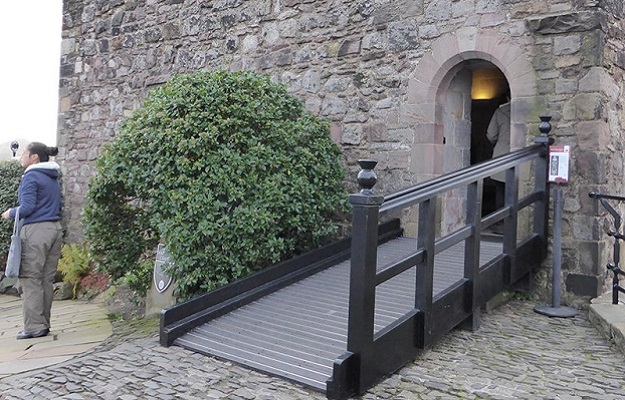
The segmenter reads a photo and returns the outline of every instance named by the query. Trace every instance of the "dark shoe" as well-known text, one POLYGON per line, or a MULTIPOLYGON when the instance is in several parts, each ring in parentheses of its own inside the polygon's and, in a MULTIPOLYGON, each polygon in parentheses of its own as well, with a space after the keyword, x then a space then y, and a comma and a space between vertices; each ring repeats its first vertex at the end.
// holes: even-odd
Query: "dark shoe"
POLYGON ((49 330, 48 328, 44 328, 44 329, 30 333, 21 331, 17 333, 17 340, 35 338, 43 337, 48 335, 49 334, 49 330))

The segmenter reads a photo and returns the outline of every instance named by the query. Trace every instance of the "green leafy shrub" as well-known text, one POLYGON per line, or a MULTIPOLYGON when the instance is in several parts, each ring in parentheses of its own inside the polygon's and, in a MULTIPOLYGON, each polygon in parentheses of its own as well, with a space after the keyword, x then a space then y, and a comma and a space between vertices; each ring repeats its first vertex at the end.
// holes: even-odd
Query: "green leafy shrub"
MULTIPOLYGON (((20 181, 24 171, 18 161, 0 161, 0 214, 9 208, 16 206, 18 202, 18 190, 20 181)), ((5 220, 0 218, 0 269, 4 269, 10 244, 10 239, 13 229, 13 220, 5 220)))
POLYGON ((159 240, 167 244, 174 264, 168 272, 175 278, 179 298, 187 298, 222 285, 321 245, 337 236, 339 220, 347 206, 347 194, 342 185, 344 173, 339 161, 341 152, 329 137, 329 124, 305 111, 301 101, 289 95, 286 88, 254 73, 215 71, 176 76, 164 85, 150 92, 142 107, 126 120, 119 135, 105 148, 97 162, 97 171, 90 183, 84 215, 87 238, 99 263, 115 279, 135 271, 140 272, 146 260, 153 260, 154 251, 159 240))
POLYGON ((143 295, 148 291, 153 282, 153 276, 154 260, 146 260, 136 264, 135 268, 125 273, 120 282, 122 284, 126 286, 136 293, 143 295))
POLYGON ((63 281, 72 284, 73 288, 73 298, 76 299, 79 284, 83 278, 89 274, 92 268, 87 247, 73 243, 71 244, 63 244, 61 251, 61 257, 58 264, 58 271, 63 275, 63 281))

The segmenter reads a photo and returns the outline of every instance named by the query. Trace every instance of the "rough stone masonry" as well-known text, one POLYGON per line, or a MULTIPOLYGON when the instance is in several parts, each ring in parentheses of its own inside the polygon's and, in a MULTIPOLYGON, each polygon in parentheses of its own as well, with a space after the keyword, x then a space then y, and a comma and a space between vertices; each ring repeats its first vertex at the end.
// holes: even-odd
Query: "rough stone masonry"
POLYGON ((81 240, 80 215, 83 201, 101 146, 117 134, 121 122, 137 108, 152 86, 166 82, 172 75, 203 69, 255 70, 287 85, 291 93, 303 100, 308 110, 331 120, 331 135, 344 148, 344 161, 352 191, 359 157, 379 159, 377 190, 387 193, 468 164, 470 119, 468 111, 471 70, 477 65, 498 68, 506 78, 512 93, 512 143, 517 148, 529 143, 537 133, 538 115, 551 114, 557 143, 572 146, 571 183, 566 187, 563 235, 563 275, 566 292, 578 296, 595 296, 607 287, 605 265, 611 254, 604 230, 604 218, 587 193, 593 189, 623 195, 623 162, 625 37, 622 0, 366 0, 342 1, 323 0, 64 0, 58 139, 65 182, 66 220, 70 229, 70 240, 81 240))

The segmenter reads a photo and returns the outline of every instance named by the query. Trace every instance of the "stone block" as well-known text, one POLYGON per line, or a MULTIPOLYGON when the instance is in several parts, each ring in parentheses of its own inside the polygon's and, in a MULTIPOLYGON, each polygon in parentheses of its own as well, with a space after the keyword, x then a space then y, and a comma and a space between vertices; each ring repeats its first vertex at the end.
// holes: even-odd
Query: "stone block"
MULTIPOLYGON (((479 31, 475 41, 473 50, 477 52, 478 58, 490 61, 494 59, 501 61, 502 56, 507 50, 507 45, 502 42, 502 36, 492 31, 492 30, 485 29, 479 31)), ((513 46, 516 51, 516 46, 513 46)))
POLYGON ((452 172, 463 168, 468 166, 469 162, 467 155, 466 149, 461 148, 459 147, 446 145, 442 148, 444 148, 444 162, 442 163, 443 167, 443 173, 452 172))
POLYGON ((419 37, 423 39, 433 39, 440 36, 442 34, 441 33, 436 25, 428 24, 426 25, 419 26, 419 37))
POLYGON ((66 300, 74 298, 74 293, 73 291, 74 287, 71 283, 65 282, 58 282, 54 284, 54 300, 66 300))
POLYGON ((451 14, 451 6, 452 0, 436 0, 428 2, 429 4, 425 9, 425 15, 427 19, 432 19, 438 21, 445 21, 449 19, 451 14))
POLYGON ((560 36, 554 38, 553 47, 553 55, 568 55, 576 53, 581 49, 581 38, 579 34, 574 35, 560 36))
POLYGON ((537 92, 537 84, 534 73, 522 75, 510 80, 510 86, 514 96, 526 97, 535 95, 537 92))
POLYGON ((456 56, 459 51, 458 43, 458 39, 452 35, 445 35, 436 40, 432 48, 432 57, 440 64, 442 64, 449 59, 456 56))
POLYGON ((582 93, 575 96, 564 104, 562 111, 562 116, 565 121, 583 121, 596 120, 601 118, 603 113, 603 100, 600 94, 596 93, 582 93))
POLYGON ((343 131, 341 137, 341 144, 357 145, 361 143, 363 134, 363 130, 362 125, 358 124, 347 124, 343 127, 343 131))
POLYGON ((580 149, 576 151, 575 160, 575 169, 580 177, 584 178, 586 181, 597 184, 604 184, 608 182, 608 178, 609 170, 608 161, 605 156, 596 152, 596 149, 582 150, 580 149))
MULTIPOLYGON (((439 69, 440 65, 431 53, 426 53, 418 62, 410 83, 415 84, 421 83, 423 87, 419 94, 422 96, 419 98, 414 98, 412 92, 409 99, 409 103, 414 103, 423 102, 434 98, 437 88, 432 88, 430 85, 436 73, 439 69)), ((413 91, 409 89, 409 93, 413 91)))
POLYGON ((381 3, 376 6, 376 10, 373 16, 373 24, 376 25, 385 24, 403 18, 421 15, 423 12, 423 0, 399 0, 397 1, 387 2, 381 3))
POLYGON ((360 53, 361 44, 361 40, 359 39, 357 40, 346 40, 342 42, 339 48, 337 56, 339 59, 348 55, 360 53))
POLYGON ((514 38, 521 37, 528 33, 527 24, 523 21, 510 21, 507 27, 509 35, 514 38))
POLYGON ((588 241, 601 240, 605 239, 605 231, 603 227, 603 221, 593 216, 574 214, 576 215, 571 216, 569 220, 571 228, 571 233, 575 239, 583 241, 588 241))
POLYGON ((64 56, 69 55, 74 53, 76 48, 76 40, 73 38, 67 38, 62 40, 61 45, 61 56, 64 56))
POLYGON ((443 144, 443 133, 444 133, 442 129, 437 129, 437 124, 431 123, 433 124, 420 124, 416 126, 413 145, 416 145, 424 143, 431 144, 443 144))
POLYGON ((371 142, 383 142, 388 140, 388 132, 385 124, 379 122, 376 122, 365 125, 363 133, 367 140, 371 142))
POLYGON ((578 198, 580 202, 580 212, 586 215, 599 215, 599 210, 601 206, 598 201, 589 197, 589 193, 595 191, 600 191, 597 185, 589 184, 591 185, 580 185, 578 188, 578 198))
POLYGON ((554 64, 555 68, 559 69, 563 69, 568 68, 579 65, 582 61, 580 56, 579 53, 577 53, 573 55, 562 56, 555 58, 554 64))
POLYGON ((552 34, 557 34, 573 32, 580 32, 589 31, 597 29, 605 29, 607 26, 607 17, 602 13, 590 11, 584 12, 575 12, 528 19, 528 23, 530 28, 533 32, 545 35, 552 34))
POLYGON ((579 258, 579 270, 582 274, 596 276, 603 272, 604 267, 601 263, 601 256, 604 248, 603 243, 596 241, 584 241, 582 242, 577 242, 576 250, 578 250, 579 258))
POLYGON ((337 97, 329 96, 322 100, 321 107, 321 115, 327 116, 334 115, 344 115, 346 111, 345 102, 337 97))
POLYGON ((597 297, 599 293, 599 288, 600 286, 598 278, 595 276, 576 274, 569 273, 566 277, 566 291, 572 293, 577 296, 590 297, 597 297))
POLYGON ((584 121, 578 122, 575 126, 575 130, 579 148, 591 150, 604 149, 611 143, 610 125, 605 120, 595 120, 593 121, 584 121))
POLYGON ((578 264, 578 258, 579 256, 577 248, 569 248, 563 247, 561 250, 561 269, 565 271, 576 271, 578 264))
POLYGON ((482 27, 495 27, 499 26, 503 24, 507 21, 507 17, 505 13, 488 13, 480 15, 479 24, 482 27))
POLYGON ((553 70, 555 67, 555 61, 556 61, 551 52, 551 46, 545 45, 541 46, 537 46, 535 55, 532 59, 532 64, 534 68, 538 71, 549 70, 553 70))
POLYGON ((423 104, 404 104, 399 106, 400 123, 401 123, 407 126, 412 126, 418 123, 430 122, 433 123, 435 114, 435 104, 431 103, 425 103, 423 104))
POLYGON ((556 81, 555 88, 556 93, 561 94, 572 94, 577 92, 578 87, 578 81, 573 79, 561 79, 556 81))
POLYGON ((538 90, 538 94, 544 95, 548 95, 554 93, 555 93, 556 81, 555 79, 543 79, 538 82, 537 85, 538 90))
POLYGON ((396 129, 388 129, 388 140, 392 142, 396 142, 401 143, 407 146, 412 145, 414 137, 413 130, 406 128, 400 128, 396 129))
POLYGON ((416 21, 411 19, 409 20, 404 19, 396 22, 390 23, 387 30, 388 36, 388 46, 390 51, 395 52, 418 48, 419 44, 418 27, 416 21))
POLYGON ((407 170, 410 169, 411 159, 411 152, 408 150, 404 150, 402 151, 393 151, 389 152, 388 157, 388 168, 391 169, 407 170))
MULTIPOLYGON (((501 62, 503 63, 509 79, 514 79, 526 76, 530 76, 535 77, 536 71, 533 69, 528 57, 518 48, 512 46, 508 46, 503 49, 499 48, 497 49, 502 51, 501 58, 501 62)), ((531 95, 529 94, 519 94, 524 96, 531 95)))
POLYGON ((459 52, 469 51, 473 51, 475 50, 478 32, 478 29, 474 27, 465 27, 463 28, 459 28, 456 32, 456 36, 458 39, 458 48, 459 52))
POLYGON ((603 66, 604 50, 606 42, 606 38, 604 33, 600 31, 596 31, 594 32, 590 32, 582 36, 582 44, 580 50, 580 54, 582 58, 582 66, 585 67, 603 66))
POLYGON ((437 175, 441 174, 443 170, 443 164, 444 154, 443 156, 444 146, 432 144, 421 144, 412 147, 412 158, 413 162, 411 166, 411 171, 422 174, 437 175))

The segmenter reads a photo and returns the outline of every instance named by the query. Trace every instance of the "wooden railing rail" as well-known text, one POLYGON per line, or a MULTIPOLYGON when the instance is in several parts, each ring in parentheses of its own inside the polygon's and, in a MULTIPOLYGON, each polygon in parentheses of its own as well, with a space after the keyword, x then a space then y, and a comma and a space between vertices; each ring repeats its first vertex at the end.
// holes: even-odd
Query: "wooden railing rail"
POLYGON ((385 196, 375 193, 373 188, 378 179, 374 171, 376 160, 359 160, 362 169, 358 176, 361 191, 350 196, 353 212, 352 242, 347 351, 335 361, 333 376, 327 381, 327 394, 329 399, 343 399, 357 393, 361 394, 383 377, 399 368, 439 337, 458 325, 471 329, 479 328, 479 310, 484 303, 502 290, 525 278, 529 273, 546 256, 549 194, 547 183, 547 161, 548 145, 552 142, 548 135, 551 129, 550 117, 541 117, 540 134, 533 145, 486 162, 427 181, 385 196), (416 247, 413 253, 378 271, 377 258, 377 227, 382 215, 418 205, 418 213, 416 247), (374 332, 376 287, 410 268, 415 268, 416 277, 413 309, 378 332, 374 332), (444 237, 436 238, 435 233, 437 198, 447 192, 466 187, 466 205, 465 224, 444 237), (433 288, 434 262, 437 253, 464 242, 464 277, 434 298, 433 288), (487 216, 482 216, 482 200, 485 178, 500 172, 506 173, 505 206, 487 216), (483 228, 504 220, 503 253, 485 265, 480 265, 481 232, 483 228), (519 241, 517 237, 518 214, 520 210, 533 205, 532 231, 528 238, 519 241), (521 166, 533 163, 534 187, 532 192, 519 199, 519 178, 521 166))

